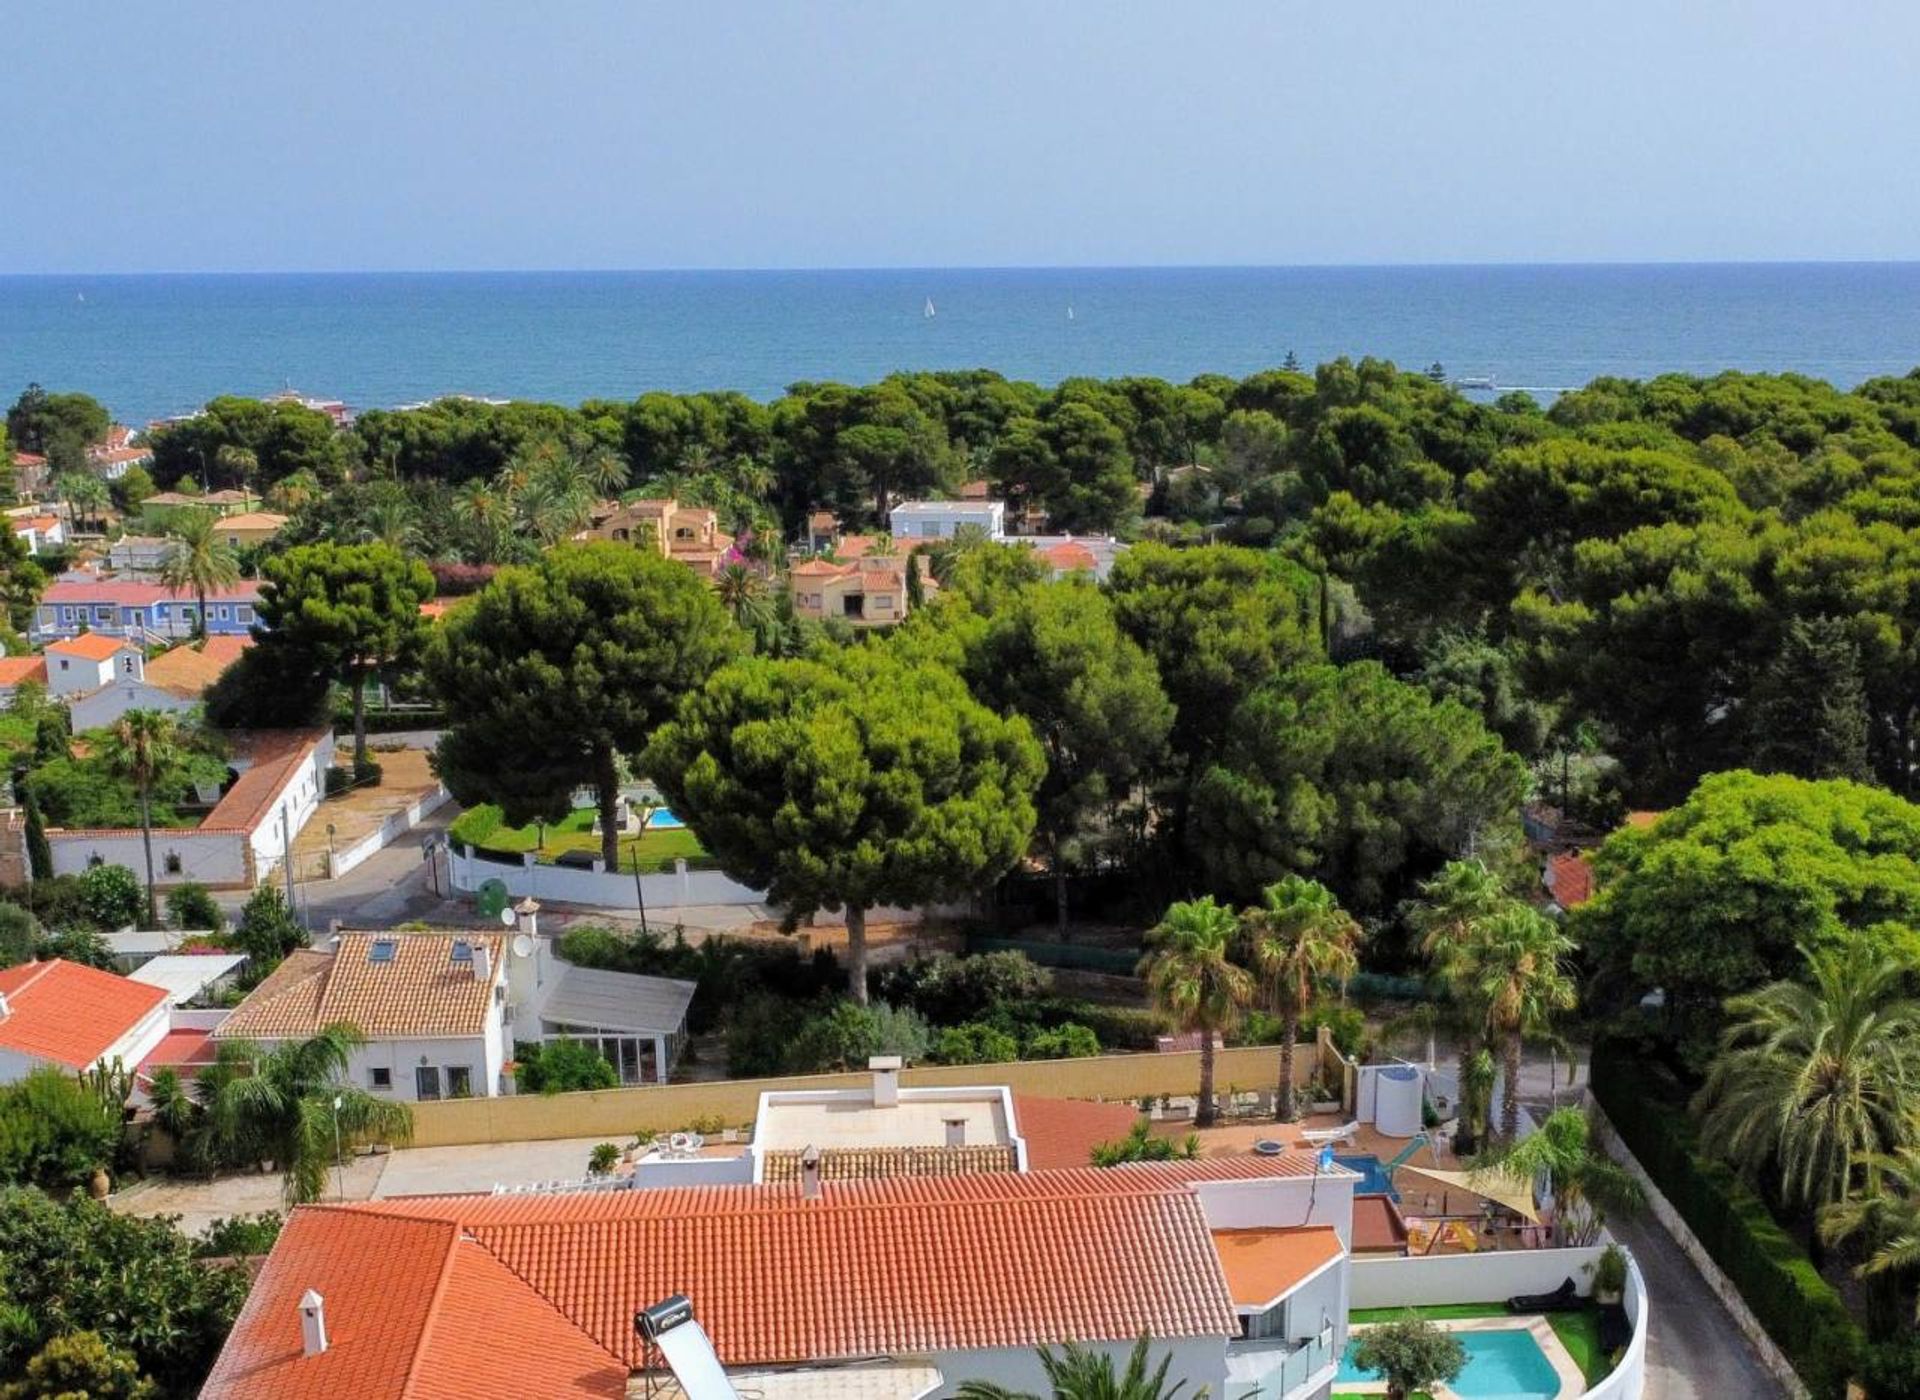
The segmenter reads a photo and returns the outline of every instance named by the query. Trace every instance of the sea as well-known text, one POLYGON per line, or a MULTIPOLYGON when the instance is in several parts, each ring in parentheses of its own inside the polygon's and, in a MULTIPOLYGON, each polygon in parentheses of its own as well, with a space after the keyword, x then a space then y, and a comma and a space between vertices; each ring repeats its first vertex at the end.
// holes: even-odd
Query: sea
POLYGON ((987 367, 1048 385, 1071 376, 1242 374, 1279 365, 1290 353, 1307 366, 1338 356, 1377 356, 1478 384, 1551 394, 1599 376, 1739 370, 1797 371, 1846 385, 1920 365, 1920 263, 1724 264, 1214 268, 921 269, 915 270, 0 276, 0 403, 30 382, 94 394, 131 425, 192 410, 217 393, 261 394, 288 389, 368 409, 458 393, 576 403, 587 398, 629 399, 649 390, 735 389, 768 400, 799 380, 873 381, 895 370, 987 367))

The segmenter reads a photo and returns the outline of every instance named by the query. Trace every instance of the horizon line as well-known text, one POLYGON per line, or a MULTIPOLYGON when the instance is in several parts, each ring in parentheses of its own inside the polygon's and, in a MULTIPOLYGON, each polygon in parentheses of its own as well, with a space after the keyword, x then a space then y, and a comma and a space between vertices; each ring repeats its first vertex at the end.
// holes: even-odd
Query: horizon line
POLYGON ((0 280, 51 280, 67 278, 220 277, 500 276, 767 275, 819 275, 1008 272, 1121 272, 1394 271, 1538 269, 1612 269, 1766 267, 1895 267, 1920 265, 1920 257, 1888 258, 1812 258, 1463 260, 1260 263, 1254 262, 890 264, 805 266, 689 265, 643 267, 410 267, 223 269, 70 269, 51 271, 0 271, 0 280))

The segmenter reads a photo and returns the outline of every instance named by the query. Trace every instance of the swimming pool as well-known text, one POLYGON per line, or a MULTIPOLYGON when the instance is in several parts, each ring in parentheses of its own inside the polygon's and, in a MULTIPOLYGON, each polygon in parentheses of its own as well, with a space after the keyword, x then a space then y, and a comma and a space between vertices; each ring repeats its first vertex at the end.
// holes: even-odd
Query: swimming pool
MULTIPOLYGON (((1560 1394, 1560 1379, 1535 1338, 1525 1329, 1454 1331, 1466 1352, 1466 1364, 1449 1387, 1464 1400, 1552 1400, 1560 1394)), ((1357 1342, 1350 1341, 1335 1379, 1335 1385, 1379 1381, 1380 1374, 1355 1367, 1352 1358, 1357 1342)))
POLYGON ((651 830, 656 829, 660 830, 683 829, 684 823, 669 809, 661 808, 651 812, 647 822, 647 829, 651 830))
POLYGON ((1373 1154, 1336 1154, 1334 1159, 1337 1164, 1359 1174, 1363 1179, 1354 1187, 1355 1195, 1384 1195, 1398 1202, 1399 1197, 1379 1158, 1373 1154))

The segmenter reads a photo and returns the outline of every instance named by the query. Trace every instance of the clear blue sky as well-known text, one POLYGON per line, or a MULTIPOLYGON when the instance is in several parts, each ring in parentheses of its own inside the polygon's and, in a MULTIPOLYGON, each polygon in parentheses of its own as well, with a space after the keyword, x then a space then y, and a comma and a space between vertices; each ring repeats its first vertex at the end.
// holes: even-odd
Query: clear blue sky
POLYGON ((0 272, 186 270, 745 267, 1919 258, 1920 8, 1907 0, 1758 0, 1313 4, 1274 0, 790 3, 616 0, 331 0, 326 4, 52 1, 7 6, 0 103, 0 272))

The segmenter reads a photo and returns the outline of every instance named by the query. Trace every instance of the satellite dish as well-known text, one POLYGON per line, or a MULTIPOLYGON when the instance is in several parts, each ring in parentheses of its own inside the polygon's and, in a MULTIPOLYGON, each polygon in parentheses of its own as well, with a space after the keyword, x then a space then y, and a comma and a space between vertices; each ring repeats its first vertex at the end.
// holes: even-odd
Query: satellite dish
MULTIPOLYGON (((506 910, 510 896, 505 882, 496 877, 487 879, 476 890, 477 913, 483 918, 492 918, 500 916, 506 910)), ((505 921, 511 923, 511 916, 505 921)))
POLYGON ((530 956, 534 950, 533 940, 525 934, 520 934, 513 938, 510 945, 512 954, 517 957, 524 958, 530 956))
POLYGON ((499 915, 502 925, 510 928, 518 924, 517 916, 512 909, 503 909, 499 915))

